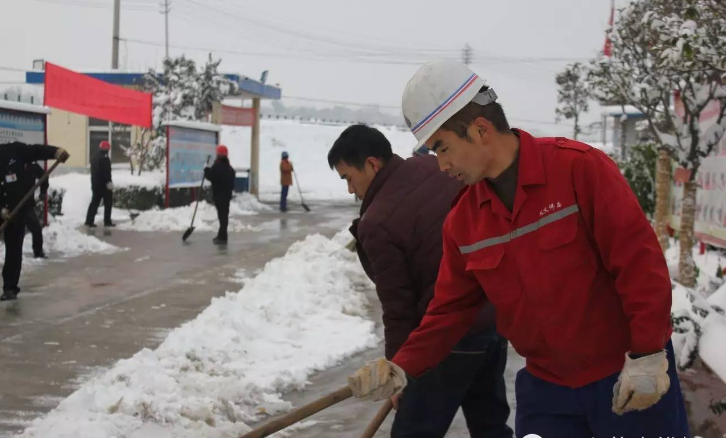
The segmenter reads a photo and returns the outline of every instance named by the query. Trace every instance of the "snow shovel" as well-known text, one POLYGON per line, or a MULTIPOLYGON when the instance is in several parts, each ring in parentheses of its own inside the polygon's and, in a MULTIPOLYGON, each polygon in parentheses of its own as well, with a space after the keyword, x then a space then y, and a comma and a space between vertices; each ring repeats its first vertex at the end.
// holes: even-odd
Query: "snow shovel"
POLYGON ((341 388, 336 391, 318 399, 287 414, 271 422, 254 429, 239 438, 261 438, 269 436, 296 423, 338 403, 351 397, 352 393, 351 389, 347 386, 341 388))
POLYGON ((305 211, 309 212, 311 211, 309 207, 304 202, 302 193, 301 188, 298 181, 296 174, 296 172, 293 172, 294 178, 295 178, 295 182, 297 186, 301 200, 301 204, 305 211))
POLYGON ((360 438, 373 438, 375 434, 378 430, 392 409, 393 405, 390 398, 385 401, 383 405, 379 410, 376 415, 364 431, 360 436, 360 438))
POLYGON ((34 185, 24 196, 17 205, 12 211, 9 215, 8 219, 4 221, 0 226, 0 236, 4 230, 12 220, 18 213, 28 200, 33 197, 38 187, 42 184, 48 179, 50 175, 60 163, 57 159, 55 162, 34 185))
MULTIPOLYGON (((201 192, 203 187, 204 181, 204 174, 202 177, 202 181, 200 185, 199 192, 200 196, 197 197, 197 199, 193 215, 190 226, 184 233, 182 239, 184 243, 193 232, 195 228, 193 225, 201 196, 201 192)), ((211 155, 207 156, 206 164, 208 165, 211 155)))

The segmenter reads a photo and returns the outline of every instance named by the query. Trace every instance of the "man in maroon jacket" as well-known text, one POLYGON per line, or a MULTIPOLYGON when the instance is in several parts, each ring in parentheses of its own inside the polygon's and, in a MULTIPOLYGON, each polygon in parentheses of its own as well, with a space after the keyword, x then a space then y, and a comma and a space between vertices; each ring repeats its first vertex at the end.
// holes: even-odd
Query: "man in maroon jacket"
MULTIPOLYGON (((432 297, 442 255, 442 226, 453 199, 463 186, 439 172, 435 157, 427 156, 404 159, 392 153, 390 143, 380 131, 364 125, 354 125, 344 131, 329 151, 328 162, 347 182, 349 191, 363 200, 359 219, 355 220, 351 228, 361 263, 369 277, 374 281, 383 310, 386 358, 391 359, 420 322, 432 297)), ((462 407, 472 437, 512 437, 512 431, 506 424, 509 412, 503 375, 508 343, 495 332, 493 306, 485 306, 478 314, 472 328, 439 365, 417 379, 411 379, 400 402, 392 430, 392 437, 444 437, 458 408, 462 407)))

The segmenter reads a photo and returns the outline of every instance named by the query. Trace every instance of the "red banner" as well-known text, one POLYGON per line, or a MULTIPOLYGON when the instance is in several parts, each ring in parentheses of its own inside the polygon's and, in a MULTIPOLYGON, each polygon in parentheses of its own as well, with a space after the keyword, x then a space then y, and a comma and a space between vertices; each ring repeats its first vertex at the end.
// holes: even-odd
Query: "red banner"
POLYGON ((150 128, 152 124, 152 95, 115 85, 81 74, 71 71, 50 63, 46 63, 45 78, 45 105, 64 110, 118 123, 150 128))
MULTIPOLYGON (((608 34, 606 34, 606 39, 604 44, 603 53, 606 57, 612 57, 612 43, 610 39, 608 34)), ((614 4, 614 0, 611 0, 611 11, 609 21, 608 23, 610 28, 612 28, 614 21, 614 15, 615 11, 614 4)))
POLYGON ((253 126, 256 116, 255 108, 242 108, 223 105, 221 107, 221 124, 225 125, 242 126, 249 127, 253 126))

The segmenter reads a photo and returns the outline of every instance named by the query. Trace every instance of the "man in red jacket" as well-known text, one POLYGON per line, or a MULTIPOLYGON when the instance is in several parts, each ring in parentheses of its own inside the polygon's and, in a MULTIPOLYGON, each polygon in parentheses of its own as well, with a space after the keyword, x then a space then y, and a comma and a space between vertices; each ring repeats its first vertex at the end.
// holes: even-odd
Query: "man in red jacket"
MULTIPOLYGON (((328 155, 328 162, 347 183, 349 192, 363 200, 359 218, 355 220, 351 229, 362 266, 375 285, 382 306, 386 358, 391 359, 420 322, 432 297, 442 255, 441 230, 453 199, 463 185, 440 173, 434 156, 404 159, 392 153, 391 144, 379 130, 363 125, 354 125, 347 128, 334 143, 328 155)), ((433 438, 444 437, 458 409, 462 408, 472 438, 512 438, 512 430, 506 424, 510 412, 507 400, 503 373, 505 368, 508 342, 496 333, 493 307, 489 305, 478 311, 476 319, 468 333, 439 364, 419 379, 411 379, 399 404, 391 432, 393 438, 419 437, 433 438)))
POLYGON ((483 303, 492 302, 497 310, 497 329, 528 362, 516 379, 517 409, 515 423, 518 438, 532 433, 545 437, 590 437, 595 436, 686 437, 689 433, 670 337, 671 284, 666 264, 654 232, 616 165, 603 153, 583 143, 563 138, 534 138, 523 130, 510 129, 495 93, 465 65, 449 61, 434 61, 422 67, 408 83, 403 96, 403 113, 418 141, 437 155, 440 169, 468 185, 444 223, 442 261, 433 299, 421 324, 389 363, 383 359, 366 365, 348 379, 355 396, 378 399, 396 395, 408 375, 417 376, 441 361, 471 325, 483 303))

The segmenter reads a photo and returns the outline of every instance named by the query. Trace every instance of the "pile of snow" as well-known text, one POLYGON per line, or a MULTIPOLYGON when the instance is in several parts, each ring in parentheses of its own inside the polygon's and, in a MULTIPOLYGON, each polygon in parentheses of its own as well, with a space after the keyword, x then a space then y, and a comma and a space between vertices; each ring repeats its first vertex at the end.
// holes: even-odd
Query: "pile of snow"
MULTIPOLYGON (((133 221, 119 224, 118 228, 139 231, 163 231, 168 232, 186 230, 190 225, 195 206, 195 204, 182 207, 165 209, 155 209, 141 212, 133 221)), ((243 193, 234 197, 230 205, 230 211, 228 227, 228 232, 254 231, 258 229, 246 224, 236 216, 245 216, 254 215, 261 211, 271 210, 271 207, 261 203, 255 198, 247 193, 243 193)), ((203 201, 199 203, 193 227, 198 231, 217 231, 219 224, 215 206, 203 201)))
POLYGON ((68 173, 60 176, 50 178, 49 183, 51 188, 65 189, 65 193, 61 210, 64 218, 69 220, 74 219, 80 220, 81 225, 85 220, 86 212, 92 197, 90 175, 78 173, 68 173))
MULTIPOLYGON (((65 190, 62 208, 64 221, 80 225, 84 223, 87 209, 92 197, 89 174, 68 173, 51 179, 50 186, 65 190)), ((189 227, 194 208, 193 204, 188 206, 163 210, 159 209, 144 211, 132 222, 119 223, 119 228, 138 231, 183 231, 189 227)), ((236 232, 255 229, 234 217, 254 215, 259 212, 271 210, 271 207, 261 203, 248 193, 236 194, 230 206, 229 232, 236 232)), ((131 186, 149 188, 163 187, 165 179, 164 172, 148 172, 141 175, 131 175, 128 169, 113 169, 113 179, 115 188, 131 186)), ((200 231, 217 231, 218 223, 215 207, 201 201, 195 221, 195 227, 200 231)), ((113 208, 112 217, 114 221, 129 219, 129 211, 113 208)), ((97 211, 97 218, 103 215, 103 205, 97 211)))
MULTIPOLYGON (((715 291, 724 281, 716 277, 716 273, 719 266, 726 271, 726 254, 716 251, 706 251, 705 254, 701 254, 697 246, 693 248, 692 257, 699 271, 697 279, 697 288, 708 296, 715 291)), ((665 257, 672 278, 677 277, 680 251, 678 242, 671 238, 669 247, 665 253, 665 257)))
POLYGON ((245 192, 240 194, 235 194, 230 205, 230 215, 249 215, 264 211, 270 211, 274 209, 266 204, 261 203, 257 198, 245 192))
MULTIPOLYGON (((271 200, 279 196, 280 188, 280 176, 279 167, 282 151, 288 152, 296 172, 305 200, 353 200, 353 196, 347 192, 347 185, 343 182, 335 171, 330 169, 327 160, 327 155, 334 142, 348 125, 323 125, 296 121, 262 120, 260 135, 260 192, 264 199, 271 200)), ((249 168, 251 128, 223 126, 221 141, 229 148, 231 164, 237 168, 249 168)), ((415 138, 409 131, 396 128, 376 126, 391 142, 394 153, 406 158, 411 156, 416 143, 415 138)), ((289 196, 293 202, 299 201, 297 187, 292 187, 289 196)))
MULTIPOLYGON (((718 266, 726 267, 726 256, 712 250, 702 255, 694 247, 693 258, 699 269, 696 289, 687 288, 674 281, 673 290, 672 314, 677 320, 672 338, 679 366, 685 367, 693 357, 698 356, 726 383, 726 351, 723 347, 726 343, 726 283, 715 276, 718 266)), ((671 273, 677 273, 679 246, 675 242, 666 252, 666 259, 671 273)))
POLYGON ((122 437, 188 438, 236 437, 249 430, 248 423, 291 408, 281 397, 284 392, 305 387, 311 374, 339 363, 349 356, 375 346, 379 341, 374 332, 374 323, 365 318, 368 303, 364 291, 372 288, 355 255, 343 247, 350 237, 346 231, 331 239, 315 234, 291 246, 284 257, 270 261, 256 277, 248 280, 240 291, 216 299, 194 320, 174 330, 156 350, 144 349, 129 359, 120 361, 106 373, 91 379, 44 418, 36 420, 21 436, 50 438, 55 437, 101 438, 122 437))
MULTIPOLYGON (((76 229, 76 224, 69 225, 63 221, 55 220, 50 223, 48 227, 43 228, 43 236, 44 240, 43 244, 44 252, 53 259, 73 257, 85 254, 109 254, 122 250, 120 248, 105 242, 93 236, 84 233, 76 229)), ((25 237, 23 248, 23 264, 32 266, 47 263, 42 259, 33 259, 32 235, 28 233, 25 237)), ((4 254, 5 249, 4 242, 0 242, 0 253, 4 254)))
MULTIPOLYGON (((121 250, 119 248, 78 230, 75 225, 68 225, 60 221, 54 221, 43 229, 44 243, 44 249, 46 253, 59 254, 63 257, 71 257, 83 254, 94 253, 108 254, 121 250)), ((32 254, 32 236, 27 234, 24 244, 24 252, 32 254)))
MULTIPOLYGON (((89 174, 77 173, 67 173, 50 179, 50 186, 65 190, 62 207, 63 218, 71 219, 82 224, 85 220, 86 213, 92 197, 91 178, 89 174)), ((133 186, 152 189, 156 187, 163 187, 165 183, 165 174, 161 172, 148 172, 141 175, 132 175, 129 169, 114 169, 112 175, 113 183, 116 188, 133 186)), ((113 220, 125 218, 129 215, 114 208, 113 220)), ((102 204, 97 214, 102 215, 103 211, 102 204)))

